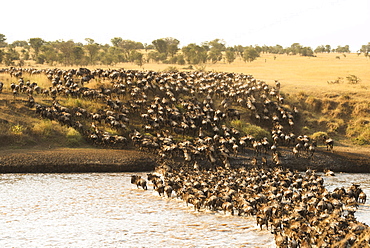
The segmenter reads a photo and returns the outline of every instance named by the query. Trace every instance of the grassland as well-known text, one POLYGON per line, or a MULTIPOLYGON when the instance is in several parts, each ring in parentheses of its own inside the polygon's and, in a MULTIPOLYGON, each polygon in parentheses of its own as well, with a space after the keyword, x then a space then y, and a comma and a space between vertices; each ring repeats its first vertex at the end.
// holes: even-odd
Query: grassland
MULTIPOLYGON (((202 69, 206 71, 229 72, 251 74, 256 78, 262 80, 271 85, 278 79, 281 83, 281 89, 287 102, 298 107, 303 117, 298 124, 305 134, 311 135, 317 132, 325 132, 336 139, 336 144, 345 148, 368 149, 370 142, 370 60, 363 55, 351 54, 332 54, 319 54, 315 57, 310 57, 283 55, 263 54, 256 60, 251 63, 246 63, 238 58, 235 62, 228 64, 222 61, 215 64, 206 64, 198 67, 193 65, 194 69, 202 69), (362 80, 356 84, 350 84, 346 78, 350 75, 354 75, 362 80), (327 83, 336 79, 338 83, 327 83)), ((4 130, 5 124, 1 131, 9 133, 9 140, 18 140, 19 146, 41 144, 45 142, 48 146, 52 145, 63 146, 74 146, 80 142, 78 137, 71 131, 52 123, 41 121, 35 116, 28 120, 34 125, 22 130, 21 126, 27 125, 24 117, 12 115, 14 108, 17 108, 16 103, 12 100, 11 95, 6 96, 6 90, 1 96, 0 105, 1 109, 0 118, 14 124, 10 130, 4 130), (31 142, 21 142, 21 134, 27 133, 30 129, 32 134, 31 142), (48 138, 37 138, 37 134, 44 135, 45 130, 49 130, 48 138), (52 126, 54 131, 49 131, 52 126), (59 138, 60 134, 64 138, 59 138)), ((122 63, 110 68, 163 71, 169 68, 180 70, 187 70, 188 65, 183 66, 164 64, 147 63, 140 67, 131 63, 122 63)), ((29 80, 37 82, 41 86, 47 86, 48 82, 41 76, 37 75, 29 80)), ((9 85, 13 79, 0 74, 0 80, 9 85)), ((46 68, 49 66, 26 63, 26 67, 41 68, 46 68)), ((95 87, 100 83, 92 81, 87 87, 95 87)), ((98 65, 90 68, 107 68, 109 67, 98 65)), ((8 142, 1 142, 3 147, 8 142)))

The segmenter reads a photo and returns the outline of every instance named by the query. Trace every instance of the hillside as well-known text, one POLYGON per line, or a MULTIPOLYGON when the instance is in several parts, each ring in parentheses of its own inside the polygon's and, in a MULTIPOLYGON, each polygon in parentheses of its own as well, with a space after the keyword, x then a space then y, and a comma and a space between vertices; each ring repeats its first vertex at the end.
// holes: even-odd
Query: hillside
MULTIPOLYGON (((195 143, 201 132, 197 128, 184 132, 184 122, 190 118, 188 113, 195 111, 188 105, 199 104, 203 111, 205 107, 221 111, 220 121, 203 127, 204 136, 213 136, 212 125, 220 128, 237 129, 241 136, 232 135, 233 139, 239 139, 244 135, 252 135, 257 140, 267 137, 271 144, 276 123, 272 119, 277 110, 282 111, 288 116, 295 114, 293 124, 289 124, 288 119, 281 121, 284 132, 300 135, 307 135, 312 139, 327 135, 335 139, 335 153, 326 153, 321 140, 317 140, 318 146, 312 161, 303 155, 296 159, 292 154, 291 149, 282 144, 278 147, 281 162, 296 168, 303 164, 320 169, 331 168, 344 171, 352 162, 362 167, 356 171, 364 171, 369 158, 366 128, 368 117, 368 102, 361 97, 357 98, 347 95, 328 94, 312 96, 301 91, 287 93, 282 90, 286 87, 282 82, 280 90, 272 82, 268 84, 248 74, 241 74, 206 72, 164 72, 125 70, 107 70, 110 74, 117 71, 122 74, 112 79, 111 75, 95 77, 81 85, 82 78, 87 75, 70 75, 77 88, 101 96, 97 98, 84 97, 80 95, 73 95, 74 88, 67 83, 63 70, 54 69, 51 79, 47 79, 46 70, 23 70, 23 77, 30 84, 34 82, 43 90, 56 90, 55 95, 40 93, 32 93, 32 101, 30 105, 30 93, 19 91, 14 94, 11 84, 18 84, 19 78, 11 77, 7 71, 0 74, 0 81, 4 82, 4 88, 0 96, 2 131, 0 146, 3 151, 32 150, 50 150, 57 155, 64 147, 96 150, 96 146, 111 151, 118 149, 130 150, 131 154, 138 149, 150 152, 153 161, 165 156, 160 150, 153 158, 153 145, 158 146, 160 139, 171 137, 171 143, 178 145, 187 140, 193 142, 191 149, 200 147, 195 143), (156 124, 148 110, 148 106, 156 108, 162 107, 162 111, 155 109, 157 118, 165 107, 170 112, 176 109, 176 114, 185 115, 175 120, 176 124, 166 122, 165 126, 156 128, 156 124), (117 118, 117 113, 121 114, 120 120, 114 125, 106 119, 97 121, 91 119, 94 114, 101 114, 110 110, 117 118), (41 113, 48 108, 65 109, 68 117, 49 118, 41 113), (103 133, 109 134, 109 140, 96 142, 91 136, 97 131, 103 133), (146 145, 136 143, 132 138, 137 130, 146 140, 146 145), (73 115, 77 113, 84 108, 89 114, 89 118, 79 119, 73 115), (243 90, 244 97, 240 97, 240 92, 234 91, 236 95, 225 95, 224 91, 233 94, 235 82, 238 90, 243 90), (220 92, 204 91, 208 83, 217 90, 222 85, 220 92), (273 91, 279 92, 277 98, 275 94, 267 97, 271 105, 266 105, 264 94, 269 94, 273 91), (255 87, 255 93, 251 94, 244 91, 246 87, 255 87), (56 71, 60 74, 60 83, 53 83, 56 71), (245 99, 252 100, 255 109, 251 109, 245 99), (160 103, 158 97, 168 100, 172 104, 160 103), (125 139, 122 143, 114 142, 112 137, 125 139), (354 142, 363 144, 360 149, 354 142), (293 113, 294 108, 298 110, 297 114, 293 113), (192 94, 198 98, 195 102, 192 94), (162 133, 167 130, 170 134, 162 133), (143 117, 143 114, 151 117, 143 117), (347 135, 352 132, 352 136, 347 135)), ((240 160, 229 152, 227 157, 222 157, 222 151, 206 152, 207 156, 213 155, 221 163, 236 163, 240 160)), ((256 156, 253 148, 248 146, 241 153, 247 163, 252 163, 251 159, 256 156)), ((190 149, 181 147, 177 157, 181 157, 187 153, 197 157, 190 149)), ((199 123, 216 116, 207 116, 211 112, 197 112, 203 116, 199 123)), ((70 158, 81 157, 76 160, 82 162, 84 158, 72 149, 67 154, 75 154, 70 158)), ((271 165, 272 157, 265 155, 271 165)), ((4 152, 2 156, 3 161, 7 160, 4 152)), ((224 129, 220 135, 228 135, 224 129)), ((258 160, 264 156, 257 153, 258 160)), ((279 112, 279 117, 283 118, 284 114, 279 112)), ((229 151, 233 147, 228 145, 229 151)))

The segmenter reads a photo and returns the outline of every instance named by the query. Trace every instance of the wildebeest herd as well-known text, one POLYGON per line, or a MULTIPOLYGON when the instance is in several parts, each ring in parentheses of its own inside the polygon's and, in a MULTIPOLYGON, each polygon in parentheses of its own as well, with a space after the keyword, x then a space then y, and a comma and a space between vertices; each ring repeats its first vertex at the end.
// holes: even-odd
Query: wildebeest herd
MULTIPOLYGON (((323 185, 322 178, 316 175, 314 171, 308 171, 304 174, 283 169, 280 148, 290 149, 292 157, 313 159, 318 142, 303 134, 297 134, 295 123, 300 117, 297 108, 287 104, 280 90, 280 82, 276 81, 272 86, 263 81, 255 79, 252 75, 216 72, 163 72, 110 69, 29 69, 13 68, 0 69, 0 73, 8 73, 15 80, 7 87, 1 83, 2 88, 9 89, 15 99, 23 99, 40 117, 57 121, 61 124, 75 129, 88 141, 98 146, 120 148, 132 147, 152 153, 166 168, 161 175, 149 174, 148 179, 159 194, 169 197, 174 195, 193 205, 196 210, 207 208, 214 211, 220 210, 241 215, 255 215, 258 225, 268 227, 275 235, 278 247, 329 247, 333 244, 339 244, 344 248, 361 239, 369 243, 368 227, 355 219, 353 214, 358 204, 367 200, 359 186, 328 192, 323 185), (241 127, 247 121, 268 130, 270 134, 260 137, 247 132, 241 127), (44 75, 50 80, 50 87, 43 87, 27 79, 35 75, 44 75), (65 99, 80 99, 85 105, 69 107, 64 105, 65 99), (87 87, 93 82, 98 82, 96 87, 87 87), (92 108, 88 103, 93 103, 100 108, 92 108), (241 156, 243 163, 236 165, 234 161, 240 161, 241 156)), ((147 180, 134 175, 131 182, 147 190, 147 180)), ((333 151, 333 140, 328 137, 321 137, 328 150, 333 151)))

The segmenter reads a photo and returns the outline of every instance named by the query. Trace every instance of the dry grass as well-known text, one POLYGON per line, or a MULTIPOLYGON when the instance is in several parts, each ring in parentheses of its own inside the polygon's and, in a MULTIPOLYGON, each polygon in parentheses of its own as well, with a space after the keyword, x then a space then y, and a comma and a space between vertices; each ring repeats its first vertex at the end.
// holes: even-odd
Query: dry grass
MULTIPOLYGON (((206 71, 229 72, 251 74, 256 78, 262 80, 271 85, 278 79, 281 83, 281 90, 291 106, 296 106, 302 111, 303 119, 300 123, 302 130, 310 134, 321 131, 326 132, 344 142, 354 141, 360 136, 362 141, 368 136, 368 132, 362 123, 367 123, 370 119, 370 102, 368 98, 370 94, 370 60, 363 55, 351 54, 344 55, 335 53, 319 54, 315 57, 263 54, 256 60, 251 63, 245 63, 239 57, 231 65, 221 61, 215 64, 206 64, 202 66, 206 71), (345 78, 350 75, 354 75, 362 80, 357 84, 349 84, 345 78), (340 83, 328 84, 328 81, 333 81, 341 77, 340 83)), ((187 70, 188 65, 182 65, 147 63, 140 67, 132 63, 122 63, 112 67, 98 65, 89 68, 98 68, 107 69, 119 68, 139 70, 145 70, 164 71, 169 68, 175 68, 179 70, 187 70)), ((98 108, 81 100, 74 99, 66 102, 67 107, 80 105, 85 107, 89 106, 89 110, 93 111, 98 108)), ((46 87, 50 84, 44 76, 36 75, 29 78, 31 82, 35 81, 42 87, 46 87)), ((0 75, 0 80, 9 85, 13 79, 0 75)), ((27 63, 28 67, 41 68, 48 68, 48 65, 38 65, 27 63)), ((94 80, 87 87, 98 87, 102 82, 94 80)), ((1 114, 0 118, 5 119, 10 118, 6 111, 1 114)), ((4 111, 8 108, 7 104, 0 102, 0 106, 4 111)), ((19 123, 16 116, 13 123, 19 123)), ((56 66, 61 69, 69 67, 56 66)))

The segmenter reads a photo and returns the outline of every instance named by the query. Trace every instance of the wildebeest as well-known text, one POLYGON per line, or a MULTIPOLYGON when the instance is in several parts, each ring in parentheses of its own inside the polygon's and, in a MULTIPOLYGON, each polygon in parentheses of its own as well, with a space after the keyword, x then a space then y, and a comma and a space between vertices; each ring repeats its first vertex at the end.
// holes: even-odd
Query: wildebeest
POLYGON ((141 176, 136 175, 132 175, 131 178, 131 182, 132 184, 136 184, 138 188, 141 187, 145 190, 147 190, 147 183, 145 179, 141 178, 141 176))
POLYGON ((324 136, 323 139, 323 141, 326 146, 327 151, 329 151, 333 152, 334 140, 328 137, 324 136))

